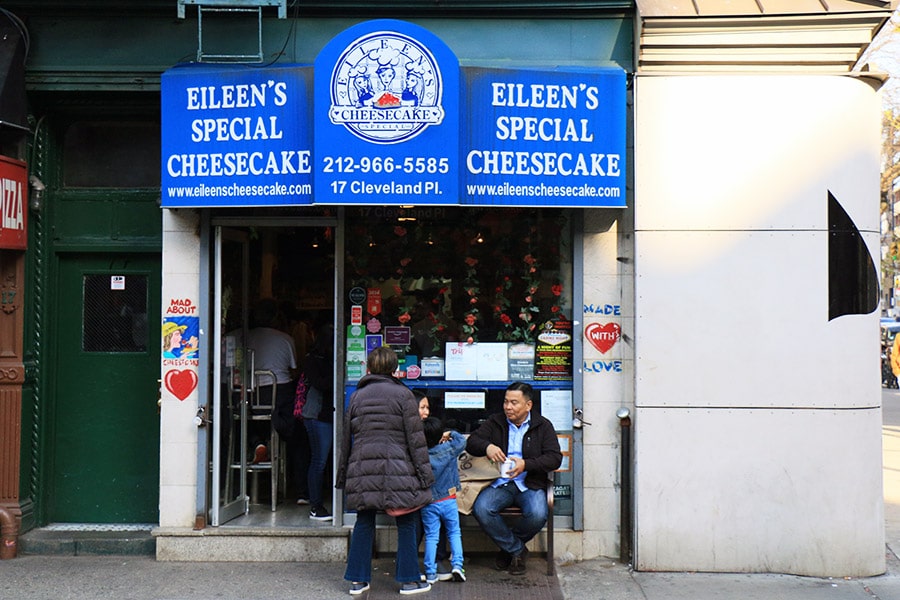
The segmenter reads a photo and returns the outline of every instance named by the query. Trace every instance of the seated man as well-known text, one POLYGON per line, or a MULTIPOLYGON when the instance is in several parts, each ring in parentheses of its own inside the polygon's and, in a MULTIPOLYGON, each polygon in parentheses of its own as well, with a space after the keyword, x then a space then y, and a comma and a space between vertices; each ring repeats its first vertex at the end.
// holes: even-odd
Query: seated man
POLYGON ((500 549, 495 565, 498 570, 509 569, 509 574, 520 575, 525 573, 526 543, 540 531, 547 519, 546 484, 547 474, 558 469, 563 458, 553 424, 547 418, 531 414, 533 389, 528 383, 514 382, 506 389, 503 406, 504 414, 492 414, 468 439, 466 449, 472 456, 486 456, 495 463, 511 462, 501 472, 502 476, 482 490, 475 501, 473 512, 482 529, 490 536, 500 549), (523 514, 511 529, 498 513, 511 505, 519 507, 523 514))

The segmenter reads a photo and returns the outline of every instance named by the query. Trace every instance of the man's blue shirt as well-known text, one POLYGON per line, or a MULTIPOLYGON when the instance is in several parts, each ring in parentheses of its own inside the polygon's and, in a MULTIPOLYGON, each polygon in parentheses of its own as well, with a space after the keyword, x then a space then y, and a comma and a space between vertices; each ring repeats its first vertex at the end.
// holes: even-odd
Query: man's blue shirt
MULTIPOLYGON (((521 426, 517 426, 507 418, 509 430, 509 440, 506 454, 508 458, 523 458, 522 449, 524 437, 530 427, 531 421, 531 414, 529 410, 528 415, 521 426)), ((518 476, 511 480, 505 477, 500 477, 492 483, 492 487, 498 487, 507 483, 513 480, 520 491, 524 491, 527 489, 524 483, 526 472, 523 470, 518 476)))

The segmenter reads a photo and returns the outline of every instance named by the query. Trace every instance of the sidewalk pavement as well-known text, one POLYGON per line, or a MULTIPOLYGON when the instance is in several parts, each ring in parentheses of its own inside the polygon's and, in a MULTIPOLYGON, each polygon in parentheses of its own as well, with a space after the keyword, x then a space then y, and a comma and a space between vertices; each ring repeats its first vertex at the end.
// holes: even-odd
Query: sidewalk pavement
POLYGON ((892 456, 888 456, 886 447, 885 465, 891 464, 893 472, 885 472, 886 500, 885 504, 886 572, 881 576, 858 578, 821 578, 767 573, 741 574, 674 572, 634 572, 626 565, 610 559, 594 559, 557 568, 563 600, 859 600, 900 600, 900 503, 895 502, 900 496, 900 470, 896 469, 900 455, 891 448, 892 456))
POLYGON ((563 599, 568 600, 872 600, 900 600, 900 559, 887 547, 887 573, 881 576, 864 578, 820 578, 775 574, 652 573, 631 571, 626 565, 610 560, 597 559, 560 567, 558 573, 563 599))
MULTIPOLYGON (((900 412, 885 410, 884 465, 886 562, 887 572, 882 576, 863 578, 820 578, 775 574, 733 574, 632 572, 628 566, 607 558, 558 565, 556 579, 545 575, 543 558, 529 558, 527 575, 518 578, 490 569, 491 558, 467 557, 467 583, 437 583, 430 592, 417 596, 425 600, 883 600, 900 600, 900 412)), ((347 584, 342 580, 344 563, 258 563, 158 562, 151 556, 98 556, 22 555, 15 559, 0 561, 0 600, 325 600, 349 598, 347 584)), ((390 557, 374 560, 372 589, 359 600, 381 600, 401 598, 392 579, 393 567, 390 557)), ((900 390, 886 390, 886 407, 900 407, 900 390)))
MULTIPOLYGON (((328 600, 349 598, 346 582, 342 580, 344 563, 253 563, 159 562, 148 556, 67 556, 28 555, 0 562, 0 600, 328 600)), ((880 577, 836 579, 765 574, 652 573, 630 571, 629 567, 607 558, 560 565, 556 580, 545 575, 542 557, 530 558, 528 575, 519 578, 496 572, 487 565, 491 559, 476 557, 467 565, 468 582, 462 583, 438 582, 430 592, 417 596, 425 600, 858 600, 900 600, 900 560, 888 549, 888 572, 880 577)), ((363 600, 380 600, 400 598, 394 581, 392 560, 388 557, 374 560, 372 590, 358 597, 363 600)))

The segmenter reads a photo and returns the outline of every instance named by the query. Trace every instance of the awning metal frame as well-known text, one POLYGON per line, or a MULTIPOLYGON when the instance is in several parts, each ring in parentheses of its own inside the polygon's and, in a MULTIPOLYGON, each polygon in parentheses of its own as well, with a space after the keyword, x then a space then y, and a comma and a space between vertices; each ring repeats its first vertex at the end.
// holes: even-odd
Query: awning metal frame
POLYGON ((178 18, 185 19, 185 5, 197 5, 198 25, 198 41, 197 62, 263 62, 262 8, 267 7, 278 7, 278 19, 285 19, 287 15, 286 0, 177 0, 178 6, 178 18), (236 53, 238 54, 208 53, 204 52, 203 35, 203 19, 204 13, 256 13, 257 25, 257 54, 236 53))
POLYGON ((285 19, 287 16, 287 7, 286 0, 177 0, 178 14, 178 18, 185 19, 185 6, 190 5, 224 8, 251 8, 278 7, 278 19, 285 19))

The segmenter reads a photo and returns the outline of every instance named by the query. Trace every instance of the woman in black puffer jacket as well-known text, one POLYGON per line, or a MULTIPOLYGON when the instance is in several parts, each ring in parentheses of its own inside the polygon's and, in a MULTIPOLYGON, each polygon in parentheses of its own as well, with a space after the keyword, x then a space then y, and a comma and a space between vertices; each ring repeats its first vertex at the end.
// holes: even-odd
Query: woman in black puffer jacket
MULTIPOLYGON (((336 487, 345 489, 346 508, 357 512, 344 579, 351 582, 350 594, 357 595, 369 589, 376 511, 417 507, 430 503, 433 478, 426 442, 416 400, 412 392, 392 376, 398 365, 396 354, 388 347, 378 347, 370 353, 367 362, 368 374, 359 381, 357 390, 351 397, 344 421, 341 458, 338 470, 336 487)), ((396 567, 396 580, 401 583, 400 594, 413 594, 430 590, 430 585, 421 581, 416 546, 416 530, 419 513, 415 511, 396 517, 398 540, 396 567)))

